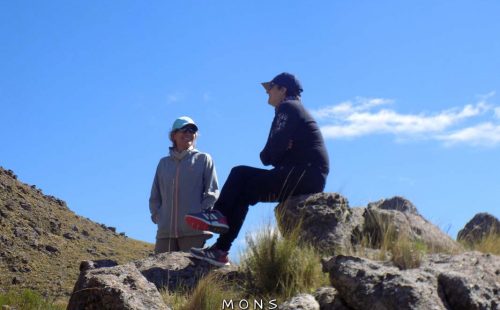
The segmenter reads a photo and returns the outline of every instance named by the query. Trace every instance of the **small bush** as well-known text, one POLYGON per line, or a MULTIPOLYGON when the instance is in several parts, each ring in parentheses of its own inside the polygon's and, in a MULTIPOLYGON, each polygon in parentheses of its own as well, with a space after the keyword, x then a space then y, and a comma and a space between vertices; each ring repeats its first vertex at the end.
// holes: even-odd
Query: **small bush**
POLYGON ((273 298, 277 297, 288 298, 299 292, 306 292, 328 283, 328 279, 321 269, 319 256, 312 247, 304 244, 300 244, 297 232, 292 232, 286 236, 288 238, 283 238, 277 230, 269 225, 258 232, 255 237, 247 236, 247 250, 242 256, 241 265, 248 277, 249 291, 253 294, 261 295, 265 297, 273 298))
POLYGON ((404 234, 399 235, 392 248, 390 248, 391 256, 391 260, 398 268, 403 269, 408 269, 415 268, 419 267, 425 254, 427 251, 427 246, 423 242, 410 240, 408 236, 404 234))
POLYGON ((65 309, 65 306, 59 305, 55 305, 45 299, 38 293, 32 290, 28 289, 22 290, 11 290, 4 294, 0 294, 0 306, 9 306, 16 309, 23 310, 50 310, 65 309))

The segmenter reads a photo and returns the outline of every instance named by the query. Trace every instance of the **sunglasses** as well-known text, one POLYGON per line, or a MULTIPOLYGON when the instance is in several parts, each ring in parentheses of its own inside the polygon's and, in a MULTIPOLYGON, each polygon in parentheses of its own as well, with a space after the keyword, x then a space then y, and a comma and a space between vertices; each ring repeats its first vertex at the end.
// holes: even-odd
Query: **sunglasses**
POLYGON ((195 128, 191 127, 184 127, 182 128, 177 130, 178 132, 185 133, 190 133, 194 134, 198 131, 195 128))

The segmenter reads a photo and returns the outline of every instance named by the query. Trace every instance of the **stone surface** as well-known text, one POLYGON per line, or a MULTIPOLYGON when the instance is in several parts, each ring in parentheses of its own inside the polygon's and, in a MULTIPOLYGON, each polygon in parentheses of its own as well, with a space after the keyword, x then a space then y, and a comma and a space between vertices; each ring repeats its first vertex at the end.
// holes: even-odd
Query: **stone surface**
POLYGON ((209 264, 194 258, 189 253, 179 252, 171 252, 156 255, 123 265, 117 265, 117 261, 109 260, 83 261, 80 265, 80 275, 73 292, 70 302, 71 309, 99 309, 99 307, 108 307, 111 302, 120 305, 124 308, 108 308, 112 309, 167 309, 158 301, 159 289, 165 289, 172 291, 180 288, 184 290, 194 288, 201 277, 211 272, 219 274, 222 279, 231 280, 241 279, 242 275, 238 273, 238 268, 234 265, 221 268, 216 268, 209 264))
POLYGON ((149 282, 137 269, 133 263, 109 267, 93 268, 100 265, 89 263, 84 266, 76 284, 67 308, 68 310, 85 309, 155 309, 169 309, 164 303, 160 294, 153 283, 149 282))
POLYGON ((419 268, 406 270, 400 270, 389 263, 378 262, 363 258, 348 256, 338 256, 323 262, 324 270, 329 272, 331 283, 347 306, 354 309, 497 309, 500 304, 500 257, 476 252, 468 252, 457 255, 433 254, 427 256, 419 268))
POLYGON ((151 282, 158 288, 165 287, 172 291, 180 287, 191 289, 195 286, 200 278, 212 270, 223 276, 223 278, 230 280, 237 278, 237 269, 234 265, 221 268, 217 268, 205 262, 192 257, 189 253, 179 252, 172 252, 168 253, 164 253, 140 260, 134 262, 137 269, 151 282))
POLYGON ((278 205, 275 209, 276 217, 281 231, 286 233, 287 229, 298 227, 300 224, 301 230, 301 235, 305 240, 310 242, 324 252, 334 253, 343 249, 350 248, 355 235, 363 225, 362 213, 349 208, 347 199, 336 193, 316 193, 318 194, 296 196, 291 197, 284 202, 278 205))
POLYGON ((500 235, 500 222, 497 218, 490 214, 486 213, 478 213, 467 223, 463 229, 459 231, 457 236, 457 240, 466 242, 467 243, 475 243, 480 241, 486 236, 490 234, 495 234, 500 235))
POLYGON ((279 305, 278 309, 281 310, 298 310, 296 309, 305 310, 320 310, 320 308, 319 304, 312 295, 308 294, 300 294, 296 296, 295 296, 289 300, 280 305, 279 305))
POLYGON ((392 229, 395 234, 404 235, 413 241, 419 241, 426 244, 429 250, 434 251, 458 252, 462 250, 462 247, 436 226, 428 221, 419 214, 411 202, 401 197, 397 196, 390 199, 386 199, 371 203, 369 203, 364 213, 365 223, 363 234, 370 236, 373 246, 378 246, 382 237, 388 229, 392 229))
POLYGON ((353 309, 346 306, 342 300, 338 292, 335 288, 331 287, 321 287, 316 290, 313 294, 314 298, 316 299, 319 304, 321 310, 348 310, 353 309))

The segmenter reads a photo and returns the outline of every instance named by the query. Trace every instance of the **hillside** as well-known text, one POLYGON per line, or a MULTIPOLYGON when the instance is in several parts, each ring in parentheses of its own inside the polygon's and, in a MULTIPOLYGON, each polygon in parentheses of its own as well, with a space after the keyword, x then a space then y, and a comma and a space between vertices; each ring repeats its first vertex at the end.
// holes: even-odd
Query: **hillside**
POLYGON ((65 202, 55 197, 46 195, 34 185, 25 184, 19 181, 13 172, 0 167, 0 292, 16 287, 33 289, 48 297, 60 297, 69 296, 79 273, 79 264, 83 260, 111 259, 122 263, 146 257, 153 252, 153 245, 148 243, 128 238, 124 233, 117 233, 115 228, 94 222, 76 214, 69 209, 65 202))

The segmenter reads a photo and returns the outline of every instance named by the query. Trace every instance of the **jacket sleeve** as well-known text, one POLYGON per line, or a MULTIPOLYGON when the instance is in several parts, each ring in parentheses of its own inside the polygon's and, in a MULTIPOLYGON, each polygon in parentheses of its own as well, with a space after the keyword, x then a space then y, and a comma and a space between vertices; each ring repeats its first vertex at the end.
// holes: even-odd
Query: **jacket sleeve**
POLYGON ((205 169, 203 175, 203 181, 202 208, 204 210, 211 209, 214 205, 219 196, 218 183, 215 166, 211 157, 209 154, 206 154, 205 169))
POLYGON ((289 148, 291 142, 298 123, 298 117, 297 112, 290 105, 286 104, 279 107, 276 114, 265 146, 260 155, 261 160, 264 165, 271 165, 276 166, 280 164, 289 148))
POLYGON ((160 162, 157 167, 156 171, 151 190, 149 201, 149 207, 152 218, 156 215, 161 206, 161 195, 159 183, 159 173, 161 161, 160 162))

